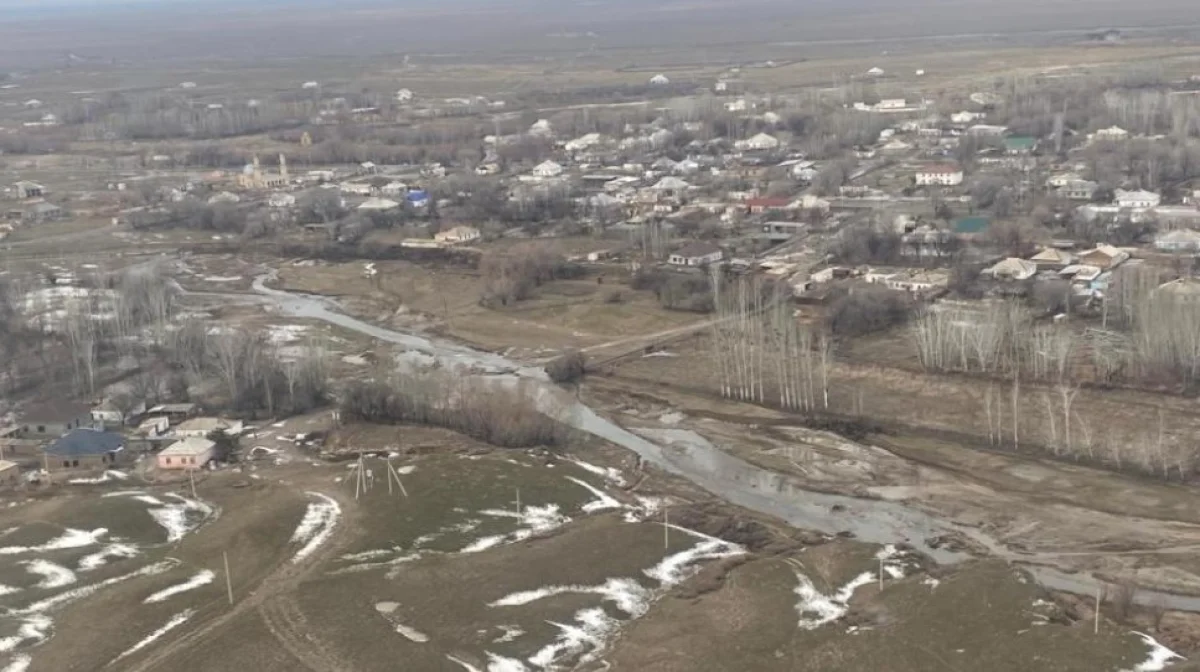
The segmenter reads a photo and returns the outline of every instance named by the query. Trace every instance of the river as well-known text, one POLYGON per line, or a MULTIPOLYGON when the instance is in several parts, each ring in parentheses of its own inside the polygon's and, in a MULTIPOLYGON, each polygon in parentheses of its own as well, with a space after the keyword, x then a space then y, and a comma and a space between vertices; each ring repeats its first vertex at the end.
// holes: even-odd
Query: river
MULTIPOLYGON (((688 481, 737 506, 779 518, 794 527, 832 534, 851 532, 857 540, 880 544, 906 543, 943 564, 966 560, 970 555, 943 547, 932 547, 928 541, 953 532, 968 537, 998 557, 1024 566, 1044 587, 1084 595, 1093 595, 1100 583, 1086 573, 1068 574, 1045 565, 1052 557, 1019 553, 975 528, 963 526, 899 503, 819 493, 804 489, 795 479, 748 463, 716 447, 694 432, 678 429, 643 430, 640 436, 597 414, 573 394, 548 381, 541 367, 521 365, 497 354, 480 351, 441 339, 433 339, 372 325, 342 313, 332 299, 280 290, 266 286, 273 274, 258 276, 252 284, 258 299, 266 300, 288 316, 322 321, 402 347, 419 360, 462 369, 497 380, 526 380, 535 383, 540 409, 574 428, 628 449, 647 462, 688 481)), ((1139 589, 1136 600, 1147 605, 1159 604, 1178 611, 1200 612, 1200 598, 1139 589)), ((227 296, 247 300, 247 294, 227 296)))

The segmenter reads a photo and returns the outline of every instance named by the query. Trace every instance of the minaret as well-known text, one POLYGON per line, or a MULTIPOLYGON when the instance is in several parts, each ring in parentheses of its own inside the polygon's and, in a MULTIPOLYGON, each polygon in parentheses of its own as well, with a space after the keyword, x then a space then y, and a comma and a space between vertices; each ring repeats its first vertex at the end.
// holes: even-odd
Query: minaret
POLYGON ((289 177, 286 158, 284 154, 280 153, 279 157, 280 175, 284 180, 288 180, 289 177))

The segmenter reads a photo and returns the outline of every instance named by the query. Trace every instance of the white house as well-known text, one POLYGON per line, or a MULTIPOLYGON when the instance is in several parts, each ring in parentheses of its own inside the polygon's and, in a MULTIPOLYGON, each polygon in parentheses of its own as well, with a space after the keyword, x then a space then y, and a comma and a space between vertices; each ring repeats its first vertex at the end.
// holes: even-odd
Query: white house
POLYGON ((739 141, 735 143, 735 148, 740 150, 759 151, 774 150, 780 146, 780 141, 771 135, 764 133, 760 133, 748 139, 739 141))
POLYGON ((598 145, 602 144, 604 138, 598 133, 589 133, 565 143, 564 147, 567 151, 574 152, 582 151, 598 145))
POLYGON ((649 83, 657 86, 668 85, 671 81, 664 75, 660 73, 650 78, 649 83))
POLYGON ((915 174, 915 181, 918 186, 957 186, 962 184, 964 180, 963 170, 958 166, 947 164, 935 164, 921 167, 915 174))
POLYGON ((1003 136, 1008 130, 1006 126, 982 124, 977 124, 967 128, 967 133, 974 136, 989 136, 996 137, 1003 136))
POLYGON ((551 160, 547 160, 534 168, 531 172, 534 177, 543 178, 552 178, 560 176, 564 171, 563 167, 559 164, 551 160))
POLYGON ((301 88, 308 90, 316 89, 319 87, 319 83, 315 81, 307 81, 303 83, 301 88))
POLYGON ((450 229, 436 233, 434 236, 435 241, 447 245, 451 245, 470 242, 480 239, 481 233, 478 228, 467 226, 456 226, 450 229))
POLYGON ((414 98, 414 93, 410 89, 402 88, 397 91, 395 95, 395 100, 398 102, 411 102, 414 98))
POLYGON ((339 190, 343 193, 360 196, 369 196, 372 190, 371 185, 366 183, 350 182, 344 182, 339 185, 339 190))
POLYGON ((953 113, 950 116, 951 123, 959 125, 965 125, 984 118, 987 117, 985 113, 969 111, 964 110, 959 112, 953 113))
POLYGON ((398 208, 400 204, 394 200, 376 197, 372 197, 367 200, 358 206, 358 211, 375 211, 379 212, 386 211, 398 208))
POLYGON ((892 110, 903 109, 907 107, 907 103, 906 99, 901 98, 899 99, 881 99, 875 106, 875 110, 892 110))
POLYGON ((269 207, 278 208, 286 208, 294 206, 296 202, 295 196, 288 193, 278 192, 272 194, 268 200, 269 207))
POLYGON ((1075 256, 1068 252, 1050 247, 1044 249, 1031 257, 1029 261, 1033 262, 1038 268, 1055 268, 1060 269, 1071 265, 1075 263, 1075 256))
POLYGON ((1157 250, 1164 252, 1193 252, 1200 251, 1200 232, 1184 229, 1179 229, 1161 234, 1154 240, 1154 245, 1157 250))
POLYGON ((882 68, 876 67, 872 67, 865 73, 869 76, 875 77, 879 77, 884 76, 885 72, 882 68))
POLYGON ((407 184, 397 181, 392 181, 380 187, 379 191, 383 196, 392 197, 404 196, 408 190, 407 184))
POLYGON ((1161 200, 1161 195, 1157 193, 1145 190, 1127 191, 1119 189, 1115 191, 1114 198, 1115 203, 1121 208, 1144 209, 1154 208, 1160 204, 1161 200))
POLYGON ((174 429, 175 436, 181 438, 196 437, 203 438, 215 431, 222 431, 229 435, 240 434, 243 428, 243 423, 239 420, 229 420, 212 417, 199 417, 186 420, 174 429))
POLYGON ((693 242, 670 254, 667 262, 672 265, 687 267, 697 267, 720 262, 724 257, 723 251, 718 247, 709 243, 693 242))
POLYGON ((179 84, 179 88, 184 89, 193 89, 197 87, 197 83, 190 81, 186 81, 179 84))
POLYGON ((548 136, 553 135, 552 127, 549 121, 545 119, 540 119, 531 125, 529 132, 530 135, 539 136, 548 136))
POLYGON ((1093 136, 1095 140, 1110 141, 1119 141, 1127 139, 1130 135, 1128 131, 1117 126, 1113 126, 1108 128, 1097 130, 1093 136))

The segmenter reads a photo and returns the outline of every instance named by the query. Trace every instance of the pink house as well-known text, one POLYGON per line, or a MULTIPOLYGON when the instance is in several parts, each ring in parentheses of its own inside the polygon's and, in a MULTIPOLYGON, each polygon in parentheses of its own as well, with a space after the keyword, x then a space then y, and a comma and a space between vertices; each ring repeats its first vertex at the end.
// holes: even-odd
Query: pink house
POLYGON ((209 439, 198 437, 188 437, 173 444, 162 450, 156 457, 156 464, 159 469, 174 470, 199 469, 215 457, 216 444, 209 439))

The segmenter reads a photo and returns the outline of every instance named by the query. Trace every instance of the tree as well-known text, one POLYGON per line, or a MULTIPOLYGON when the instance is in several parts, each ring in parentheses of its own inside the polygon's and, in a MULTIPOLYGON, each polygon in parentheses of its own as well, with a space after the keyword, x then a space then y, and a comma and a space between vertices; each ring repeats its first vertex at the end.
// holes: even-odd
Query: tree
POLYGON ((547 364, 545 370, 551 381, 561 384, 568 383, 575 383, 582 379, 586 371, 586 357, 580 350, 570 349, 547 364))

